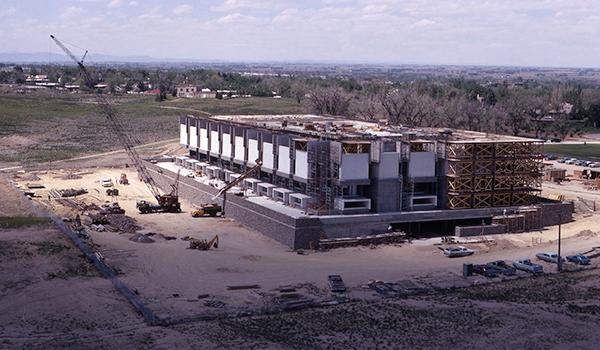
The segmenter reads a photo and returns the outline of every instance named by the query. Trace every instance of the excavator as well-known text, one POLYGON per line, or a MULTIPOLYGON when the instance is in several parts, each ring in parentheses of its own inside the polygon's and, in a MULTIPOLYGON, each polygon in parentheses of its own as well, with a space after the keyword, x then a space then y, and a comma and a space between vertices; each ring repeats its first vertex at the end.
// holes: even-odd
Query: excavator
MULTIPOLYGON (((153 204, 147 201, 139 201, 136 205, 140 213, 163 212, 181 212, 181 207, 178 196, 178 188, 179 174, 174 184, 172 184, 173 190, 167 194, 162 194, 158 186, 150 174, 134 146, 138 142, 128 133, 110 104, 104 94, 100 92, 96 92, 95 96, 96 102, 100 108, 102 113, 106 118, 113 133, 123 146, 137 171, 139 175, 140 180, 146 184, 156 200, 158 204, 153 204)), ((60 41, 54 35, 50 35, 51 39, 76 63, 87 87, 94 88, 95 84, 95 80, 88 71, 83 62, 88 53, 87 49, 81 60, 78 60, 74 54, 60 41)))
POLYGON ((208 250, 212 248, 218 248, 219 242, 219 236, 215 235, 212 239, 208 241, 204 239, 188 238, 189 244, 189 249, 206 250, 208 250))
POLYGON ((227 191, 237 185, 254 172, 259 170, 262 165, 262 160, 257 159, 254 166, 245 171, 242 175, 222 188, 216 195, 212 197, 213 201, 217 200, 220 196, 223 196, 223 202, 222 206, 216 203, 209 204, 205 204, 199 207, 191 213, 192 217, 202 217, 207 215, 213 217, 218 215, 223 216, 225 215, 225 208, 227 191))

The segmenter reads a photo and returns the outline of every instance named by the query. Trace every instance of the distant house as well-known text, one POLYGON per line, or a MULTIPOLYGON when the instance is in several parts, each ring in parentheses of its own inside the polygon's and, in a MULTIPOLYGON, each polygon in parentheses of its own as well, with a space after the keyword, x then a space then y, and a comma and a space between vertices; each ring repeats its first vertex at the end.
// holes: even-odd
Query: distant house
POLYGON ((196 86, 190 85, 183 85, 177 87, 177 97, 186 98, 216 98, 216 92, 211 90, 207 88, 200 88, 196 86))
POLYGON ((33 84, 41 83, 45 83, 49 82, 48 76, 46 75, 28 75, 26 78, 26 82, 29 83, 35 83, 33 84))

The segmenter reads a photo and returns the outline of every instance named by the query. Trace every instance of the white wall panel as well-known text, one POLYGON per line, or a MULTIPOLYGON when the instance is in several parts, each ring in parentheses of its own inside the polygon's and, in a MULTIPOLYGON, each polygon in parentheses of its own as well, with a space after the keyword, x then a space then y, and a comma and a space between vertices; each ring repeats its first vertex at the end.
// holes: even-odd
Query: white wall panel
POLYGON ((180 144, 188 146, 187 137, 187 128, 185 124, 180 124, 180 144))
POLYGON ((200 145, 199 149, 206 151, 208 151, 208 136, 207 129, 200 128, 200 145))
POLYGON ((194 126, 190 126, 190 147, 197 148, 198 146, 198 141, 197 128, 194 126))
POLYGON ((274 165, 273 150, 273 144, 265 142, 263 144, 263 163, 262 167, 269 170, 273 170, 274 165))
POLYGON ((409 164, 408 175, 410 177, 431 177, 435 176, 435 167, 436 153, 432 152, 410 152, 409 164))
POLYGON ((290 174, 290 162, 289 151, 289 147, 283 146, 279 146, 278 153, 278 171, 288 174, 290 174))
POLYGON ((235 136, 235 157, 234 157, 236 160, 245 161, 244 156, 245 155, 244 138, 239 136, 235 136))
POLYGON ((339 171, 339 175, 341 180, 363 180, 369 178, 369 153, 358 153, 356 154, 342 154, 340 167, 339 171))
POLYGON ((222 154, 231 158, 232 154, 231 138, 230 134, 224 133, 222 135, 222 150, 223 148, 222 154))
POLYGON ((256 164, 255 160, 259 158, 258 141, 253 139, 249 139, 248 142, 248 163, 254 165, 252 164, 256 164))
POLYGON ((302 151, 296 150, 295 161, 295 176, 305 179, 308 179, 308 168, 307 153, 306 151, 302 151))
POLYGON ((220 153, 219 138, 219 132, 217 131, 211 131, 211 140, 210 138, 211 143, 211 147, 210 151, 214 153, 220 153))

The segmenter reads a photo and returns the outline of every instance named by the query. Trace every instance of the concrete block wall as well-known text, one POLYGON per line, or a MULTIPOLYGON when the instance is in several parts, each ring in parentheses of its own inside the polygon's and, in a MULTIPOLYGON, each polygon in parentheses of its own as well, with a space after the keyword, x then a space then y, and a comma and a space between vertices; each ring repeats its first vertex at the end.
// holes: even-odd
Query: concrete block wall
MULTIPOLYGON (((305 249, 317 246, 320 237, 321 227, 318 219, 309 217, 294 218, 230 194, 227 198, 225 210, 226 216, 279 242, 293 249, 305 249)), ((180 177, 179 192, 180 197, 195 204, 212 203, 212 197, 219 191, 212 187, 198 182, 193 179, 185 177, 180 177)), ((162 189, 169 189, 177 175, 161 169, 154 164, 145 163, 156 182, 162 189)), ((223 203, 219 198, 218 203, 223 203)))
POLYGON ((574 202, 562 202, 558 203, 544 203, 540 204, 541 227, 557 225, 560 223, 565 223, 569 222, 573 220, 574 206, 574 202))
POLYGON ((463 237, 484 235, 501 234, 506 233, 506 225, 498 224, 491 224, 493 225, 477 226, 462 226, 464 227, 459 226, 455 227, 455 236, 459 237, 463 237))

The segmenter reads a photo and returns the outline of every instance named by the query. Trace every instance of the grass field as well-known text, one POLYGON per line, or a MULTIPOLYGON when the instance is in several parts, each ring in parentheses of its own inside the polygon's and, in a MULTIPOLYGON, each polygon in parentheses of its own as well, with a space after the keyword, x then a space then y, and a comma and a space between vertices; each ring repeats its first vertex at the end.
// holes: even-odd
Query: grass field
POLYGON ((8 229, 24 227, 38 225, 43 225, 51 223, 50 219, 41 217, 0 217, 0 228, 4 229, 8 229))
POLYGON ((544 153, 552 154, 563 157, 570 157, 587 160, 600 161, 600 144, 590 144, 586 145, 578 144, 553 144, 549 145, 544 145, 544 153))
MULTIPOLYGON (((99 114, 92 95, 77 95, 53 93, 36 93, 27 95, 0 95, 0 163, 15 164, 26 164, 60 160, 83 155, 119 149, 121 145, 111 132, 103 116, 99 114)), ((213 114, 268 114, 301 113, 303 108, 291 99, 256 98, 227 100, 207 99, 177 99, 172 97, 168 100, 160 103, 155 101, 153 96, 135 95, 129 95, 118 97, 110 97, 124 125, 140 143, 149 143, 178 137, 178 116, 195 112, 186 109, 200 110, 213 114)))

